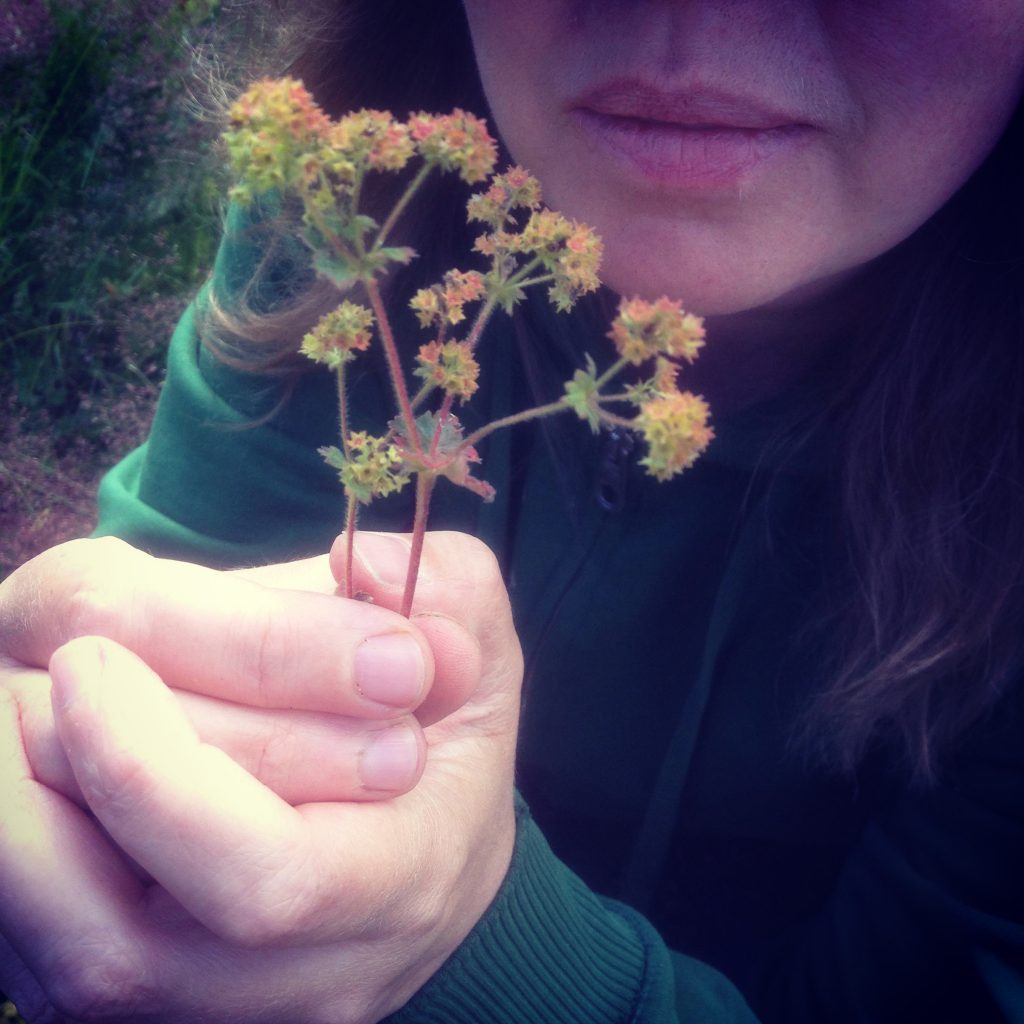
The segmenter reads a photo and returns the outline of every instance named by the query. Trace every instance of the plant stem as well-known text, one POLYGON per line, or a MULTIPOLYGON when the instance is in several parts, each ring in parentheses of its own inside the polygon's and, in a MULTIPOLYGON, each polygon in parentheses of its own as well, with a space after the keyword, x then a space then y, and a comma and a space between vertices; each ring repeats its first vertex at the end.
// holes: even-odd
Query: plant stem
POLYGON ((358 501, 355 495, 348 495, 347 502, 346 527, 346 562, 344 576, 344 596, 350 599, 354 598, 353 570, 354 550, 354 541, 357 527, 358 511, 358 501))
MULTIPOLYGON (((351 599, 354 594, 352 571, 355 538, 358 514, 358 501, 354 494, 348 494, 345 531, 346 535, 346 563, 344 577, 344 597, 351 599)), ((349 452, 349 431, 347 411, 347 400, 344 376, 344 362, 337 367, 336 374, 340 433, 343 450, 347 458, 349 452)))
POLYGON ((349 445, 349 430, 347 412, 347 399, 344 375, 345 362, 341 362, 336 371, 337 394, 339 417, 339 428, 343 451, 348 455, 349 445))
POLYGON ((547 283, 555 280, 555 274, 547 274, 533 278, 525 279, 517 282, 520 286, 526 288, 538 284, 547 283))
POLYGON ((410 402, 411 406, 414 410, 420 406, 425 400, 439 385, 431 381, 425 381, 410 402))
POLYGON ((562 398, 550 403, 525 410, 499 419, 485 425, 468 436, 459 446, 460 451, 475 444, 498 429, 519 424, 533 419, 567 410, 571 408, 566 399, 562 398))
POLYGON ((409 561, 401 609, 401 614, 407 618, 410 616, 421 560, 430 500, 436 476, 431 473, 417 473, 415 515, 409 561))
POLYGON ((629 361, 621 357, 596 379, 594 387, 598 390, 606 384, 624 368, 629 361))
POLYGON ((401 363, 392 331, 377 283, 372 278, 364 282, 366 291, 378 324, 388 363, 389 371, 399 410, 404 422, 409 441, 417 455, 423 456, 422 448, 402 370, 401 363))
POLYGON ((471 352, 474 351, 485 327, 496 306, 496 301, 492 296, 488 298, 478 313, 476 319, 466 337, 466 342, 471 352))
POLYGON ((417 190, 422 184, 432 168, 432 164, 425 164, 416 174, 403 194, 392 209, 380 229, 371 249, 375 251, 382 247, 388 235, 417 190))
POLYGON ((522 266, 505 281, 506 284, 515 284, 519 285, 524 284, 526 276, 543 263, 539 257, 534 257, 522 266))
MULTIPOLYGON (((357 216, 359 211, 359 203, 362 183, 364 174, 358 171, 353 184, 349 202, 353 217, 357 216)), ((364 247, 361 234, 356 233, 356 246, 357 250, 362 257, 366 255, 365 245, 364 247)))
POLYGON ((599 409, 598 414, 602 422, 632 430, 636 429, 634 422, 630 419, 608 411, 604 409, 599 409))

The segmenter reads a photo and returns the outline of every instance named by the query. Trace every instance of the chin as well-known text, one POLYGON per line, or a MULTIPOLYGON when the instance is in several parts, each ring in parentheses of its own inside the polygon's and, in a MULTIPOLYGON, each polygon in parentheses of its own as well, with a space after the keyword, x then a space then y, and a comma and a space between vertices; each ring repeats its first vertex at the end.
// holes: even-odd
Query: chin
POLYGON ((784 278, 780 275, 738 270, 709 261, 701 265, 675 265, 670 261, 638 257, 619 261, 606 261, 602 276, 604 283, 614 292, 623 296, 655 299, 663 295, 682 301, 688 311, 704 316, 718 316, 738 313, 785 301, 788 296, 797 295, 805 286, 799 281, 784 278))
POLYGON ((687 310, 702 316, 724 316, 762 309, 792 310, 823 297, 856 272, 857 259, 848 261, 855 266, 832 265, 823 260, 785 260, 785 252, 808 252, 806 244, 794 247, 787 238, 779 238, 777 246, 757 245, 745 238, 741 244, 711 244, 697 232, 688 232, 682 237, 657 239, 650 234, 616 246, 606 244, 606 254, 601 273, 602 281, 617 294, 655 299, 663 295, 682 302, 687 310))

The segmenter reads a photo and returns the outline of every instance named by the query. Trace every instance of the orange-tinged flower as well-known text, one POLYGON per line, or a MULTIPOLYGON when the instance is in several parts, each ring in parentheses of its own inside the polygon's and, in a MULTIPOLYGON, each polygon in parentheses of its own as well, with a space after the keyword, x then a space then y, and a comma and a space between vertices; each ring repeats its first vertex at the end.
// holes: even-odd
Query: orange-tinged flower
POLYGON ((621 356, 637 366, 658 354, 684 358, 693 363, 704 342, 704 330, 701 318, 683 311, 680 303, 663 297, 653 302, 637 298, 621 300, 618 313, 608 334, 621 356))
POLYGON ((470 221, 477 220, 488 224, 495 230, 499 230, 511 220, 512 211, 519 208, 535 210, 541 205, 540 183, 522 167, 512 165, 503 174, 495 175, 486 191, 472 196, 467 203, 467 216, 470 221))
POLYGON ((640 461, 647 469, 648 473, 660 481, 664 481, 690 467, 713 439, 714 433, 708 423, 709 409, 704 399, 689 392, 656 395, 642 406, 635 420, 635 426, 642 434, 648 446, 648 454, 640 461))
POLYGON ((230 108, 231 128, 224 134, 230 160, 240 180, 231 197, 243 202, 251 200, 254 195, 274 189, 287 188, 308 181, 317 174, 317 156, 332 123, 302 84, 295 79, 286 78, 277 80, 264 79, 251 86, 230 108))
POLYGON ((678 391, 677 380, 680 368, 678 364, 662 356, 658 356, 656 360, 656 368, 651 380, 652 387, 657 392, 663 394, 671 394, 678 391))
POLYGON ((450 115, 433 115, 422 112, 413 115, 408 122, 408 130, 417 150, 426 161, 448 171, 455 171, 468 183, 473 184, 485 180, 492 172, 497 156, 497 147, 483 120, 456 107, 450 115))
POLYGON ((445 392, 453 397, 465 400, 472 396, 478 386, 477 382, 480 368, 467 342, 450 341, 442 343, 435 341, 421 346, 417 358, 419 365, 413 372, 418 376, 441 387, 445 392))
POLYGON ((406 125, 395 120, 390 112, 370 109, 364 109, 346 115, 331 127, 328 138, 332 151, 332 158, 360 169, 401 170, 413 155, 414 146, 406 125))
POLYGON ((321 318, 312 331, 306 334, 299 350, 309 358, 334 370, 353 358, 356 351, 363 351, 367 349, 372 339, 371 328, 374 320, 372 312, 366 307, 346 300, 335 309, 321 318))
POLYGON ((320 108, 301 81, 290 78, 274 79, 266 78, 255 83, 246 90, 229 110, 229 116, 233 124, 252 128, 271 127, 285 129, 298 141, 305 142, 324 135, 330 125, 330 119, 320 108))
POLYGON ((476 271, 451 270, 445 273, 442 284, 418 290, 409 303, 416 314, 421 326, 428 327, 433 323, 454 325, 465 319, 464 306, 469 302, 479 300, 485 294, 485 281, 483 275, 476 271))

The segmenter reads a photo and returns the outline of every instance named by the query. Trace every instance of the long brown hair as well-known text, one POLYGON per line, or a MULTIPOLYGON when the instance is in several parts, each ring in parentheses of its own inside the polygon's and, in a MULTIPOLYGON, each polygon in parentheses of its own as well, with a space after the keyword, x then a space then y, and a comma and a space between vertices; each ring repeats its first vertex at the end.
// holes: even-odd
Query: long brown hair
MULTIPOLYGON (((834 651, 831 680, 816 696, 804 729, 832 764, 851 770, 875 744, 895 744, 918 780, 934 779, 943 753, 995 705, 1019 664, 1024 606, 1024 221, 1020 202, 1022 117, 1019 112, 994 153, 956 197, 911 238, 878 261, 886 290, 864 321, 856 358, 843 367, 835 401, 823 414, 843 438, 836 506, 846 565, 844 583, 831 603, 826 646, 834 651)), ((460 107, 487 114, 461 4, 454 0, 413 3, 403 0, 302 3, 306 42, 288 71, 303 79, 329 113, 364 106, 405 112, 460 107)), ((421 251, 438 254, 425 267, 443 267, 464 232, 461 206, 441 183, 430 201, 431 222, 408 226, 421 251)), ((294 334, 323 306, 323 295, 297 299, 264 324, 263 336, 294 334)), ((252 337, 261 317, 231 321, 236 332, 252 337)))

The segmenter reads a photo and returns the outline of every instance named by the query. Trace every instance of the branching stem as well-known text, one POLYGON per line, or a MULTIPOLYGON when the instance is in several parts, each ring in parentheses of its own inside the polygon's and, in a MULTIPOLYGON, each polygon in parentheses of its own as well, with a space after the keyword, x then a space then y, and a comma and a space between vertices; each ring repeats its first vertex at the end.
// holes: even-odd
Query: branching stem
POLYGON ((399 410, 404 423, 409 442, 416 454, 422 457, 423 453, 397 347, 378 286, 375 280, 371 279, 365 282, 365 288, 378 324, 387 359, 389 371, 399 410))
POLYGON ((525 410, 499 419, 487 424, 470 434, 459 446, 460 452, 473 445, 497 430, 570 409, 571 407, 566 398, 562 398, 553 402, 525 410))

